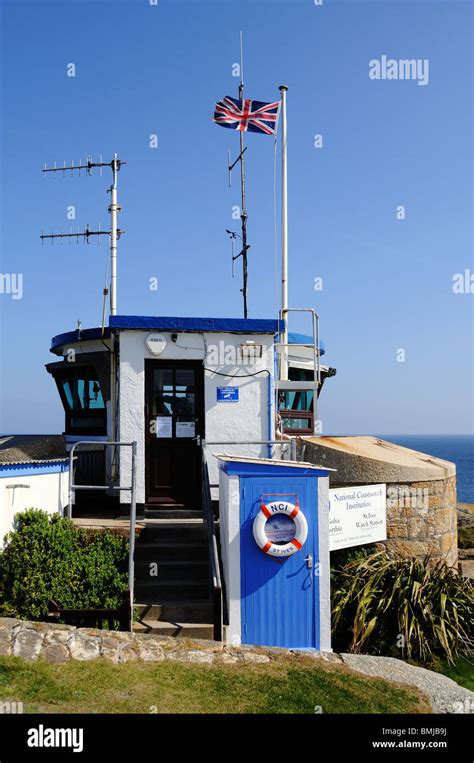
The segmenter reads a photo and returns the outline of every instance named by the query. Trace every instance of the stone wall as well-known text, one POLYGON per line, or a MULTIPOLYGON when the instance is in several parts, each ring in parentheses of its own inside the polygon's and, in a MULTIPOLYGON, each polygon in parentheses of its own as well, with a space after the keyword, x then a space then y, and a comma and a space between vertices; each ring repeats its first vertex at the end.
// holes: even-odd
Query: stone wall
POLYGON ((351 437, 300 438, 298 442, 299 457, 308 462, 336 470, 330 473, 330 488, 336 488, 385 483, 387 487, 387 540, 383 544, 389 552, 405 557, 422 559, 429 554, 433 560, 444 559, 448 565, 456 565, 458 560, 457 537, 456 471, 455 464, 373 437, 365 436, 351 437))
MULTIPOLYGON (((117 664, 132 661, 158 662, 166 660, 197 663, 261 663, 270 662, 270 656, 257 647, 226 647, 219 642, 205 641, 191 643, 184 639, 180 640, 172 637, 92 629, 78 629, 72 626, 18 620, 13 618, 0 618, 0 656, 17 656, 29 661, 35 661, 41 658, 51 663, 62 663, 72 660, 86 661, 102 658, 117 664)), ((333 655, 329 652, 326 659, 331 659, 333 655)), ((278 650, 283 653, 289 650, 278 650)))
POLYGON ((397 484, 387 484, 387 540, 384 544, 388 551, 407 557, 420 558, 429 554, 433 560, 443 559, 450 565, 456 565, 458 556, 457 539, 456 476, 443 480, 397 484))

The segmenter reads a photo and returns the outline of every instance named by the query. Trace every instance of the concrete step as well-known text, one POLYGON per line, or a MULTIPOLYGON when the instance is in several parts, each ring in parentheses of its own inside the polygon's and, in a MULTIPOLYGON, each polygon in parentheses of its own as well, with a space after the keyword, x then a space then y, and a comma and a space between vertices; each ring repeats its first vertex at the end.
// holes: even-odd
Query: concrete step
POLYGON ((185 600, 179 601, 173 600, 165 601, 157 599, 151 599, 145 603, 142 598, 136 600, 141 603, 135 604, 135 609, 141 620, 148 621, 197 623, 197 624, 213 622, 213 606, 211 601, 206 597, 200 600, 185 600))
POLYGON ((209 593, 209 585, 208 581, 202 582, 191 580, 178 580, 172 579, 163 581, 156 579, 138 580, 135 583, 135 600, 149 602, 156 600, 184 600, 203 599, 208 597, 209 593))
POLYGON ((139 543, 170 542, 192 542, 201 541, 207 543, 207 528, 202 521, 196 521, 192 522, 184 521, 164 522, 160 520, 147 520, 144 527, 141 531, 139 538, 139 543))
POLYGON ((176 540, 169 542, 164 542, 146 543, 138 541, 135 547, 135 562, 152 562, 181 561, 197 561, 208 562, 208 546, 207 542, 201 541, 189 542, 181 540, 176 540))
POLYGON ((145 519, 154 519, 171 520, 176 519, 187 520, 202 519, 203 515, 201 509, 168 508, 152 507, 146 507, 144 513, 145 519))
POLYGON ((136 633, 145 633, 168 636, 177 638, 204 639, 212 640, 214 636, 214 628, 212 624, 206 623, 185 623, 167 622, 147 619, 143 621, 134 623, 133 630, 136 633))
POLYGON ((150 573, 155 570, 150 567, 153 562, 149 561, 135 560, 135 578, 137 582, 153 581, 158 582, 171 580, 188 582, 198 584, 208 584, 209 578, 209 564, 207 560, 201 561, 180 560, 162 561, 156 561, 157 567, 155 576, 150 573))

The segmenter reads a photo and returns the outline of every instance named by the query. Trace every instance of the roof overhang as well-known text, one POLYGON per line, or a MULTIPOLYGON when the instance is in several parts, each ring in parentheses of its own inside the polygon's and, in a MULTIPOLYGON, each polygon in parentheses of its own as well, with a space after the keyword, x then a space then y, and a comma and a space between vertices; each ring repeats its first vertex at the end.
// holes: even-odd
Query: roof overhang
POLYGON ((203 317, 192 317, 118 315, 110 317, 108 327, 75 330, 54 336, 51 341, 50 351, 55 354, 61 354, 61 348, 84 342, 110 339, 113 331, 134 330, 209 333, 235 333, 247 335, 258 334, 274 335, 284 330, 285 321, 270 319, 209 318, 203 317))
POLYGON ((60 334, 52 338, 51 343, 50 351, 55 354, 62 354, 56 351, 62 347, 89 341, 110 339, 111 335, 111 330, 106 326, 103 330, 100 326, 99 328, 84 329, 78 329, 73 331, 60 334))
POLYGON ((117 315, 109 317, 109 328, 121 330, 147 330, 193 332, 259 334, 276 334, 284 329, 284 322, 272 319, 211 318, 206 317, 132 316, 117 315))

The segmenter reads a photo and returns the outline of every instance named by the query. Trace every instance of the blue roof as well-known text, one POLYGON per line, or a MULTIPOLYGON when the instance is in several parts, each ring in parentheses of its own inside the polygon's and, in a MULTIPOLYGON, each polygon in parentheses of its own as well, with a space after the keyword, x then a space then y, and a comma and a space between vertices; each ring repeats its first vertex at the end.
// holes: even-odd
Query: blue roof
MULTIPOLYGON (((288 335, 288 340, 289 344, 313 344, 313 337, 309 335, 297 333, 289 332, 288 335)), ((320 339, 320 354, 321 356, 325 354, 325 347, 324 342, 320 339)))
POLYGON ((76 330, 60 334, 52 338, 51 343, 50 351, 53 352, 59 347, 69 344, 75 344, 81 341, 85 341, 110 338, 111 332, 109 328, 105 327, 103 331, 101 327, 97 328, 76 330))
MULTIPOLYGON (((75 344, 81 341, 86 341, 110 338, 112 329, 125 330, 130 329, 200 332, 259 334, 276 334, 284 328, 284 322, 272 319, 213 318, 173 317, 127 316, 110 316, 109 327, 101 328, 96 328, 76 330, 57 335, 51 339, 51 352, 55 352, 56 348, 69 344, 75 344)), ((312 336, 304 334, 289 332, 288 337, 289 344, 312 344, 313 340, 312 336)), ((325 354, 324 342, 320 341, 321 356, 325 354)))
POLYGON ((250 334, 260 333, 265 334, 274 334, 283 329, 283 322, 271 319, 214 318, 196 317, 178 317, 160 316, 156 317, 144 316, 132 316, 117 315, 109 317, 109 326, 114 329, 134 329, 201 332, 224 332, 250 334))
POLYGON ((253 460, 240 459, 237 457, 227 459, 225 456, 219 457, 219 467, 226 473, 230 475, 235 474, 243 476, 257 476, 259 477, 276 475, 290 477, 310 477, 327 476, 330 471, 336 471, 335 469, 327 468, 323 466, 311 465, 296 465, 292 462, 282 463, 283 462, 275 463, 267 459, 253 460))
POLYGON ((176 317, 162 316, 157 317, 116 315, 109 318, 109 327, 101 328, 96 328, 76 330, 57 335, 52 338, 50 351, 54 353, 57 348, 69 344, 76 344, 81 341, 104 339, 110 338, 112 329, 123 330, 131 329, 174 331, 231 333, 254 334, 275 334, 284 329, 284 323, 278 320, 270 319, 211 318, 176 317))

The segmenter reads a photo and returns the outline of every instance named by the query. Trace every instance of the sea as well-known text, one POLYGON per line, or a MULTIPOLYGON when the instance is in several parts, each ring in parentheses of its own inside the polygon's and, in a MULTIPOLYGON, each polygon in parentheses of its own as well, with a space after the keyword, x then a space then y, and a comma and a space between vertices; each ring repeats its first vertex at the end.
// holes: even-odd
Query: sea
POLYGON ((474 435, 387 435, 376 435, 383 439, 408 448, 426 453, 455 463, 457 468, 457 498, 458 502, 474 504, 474 435))

